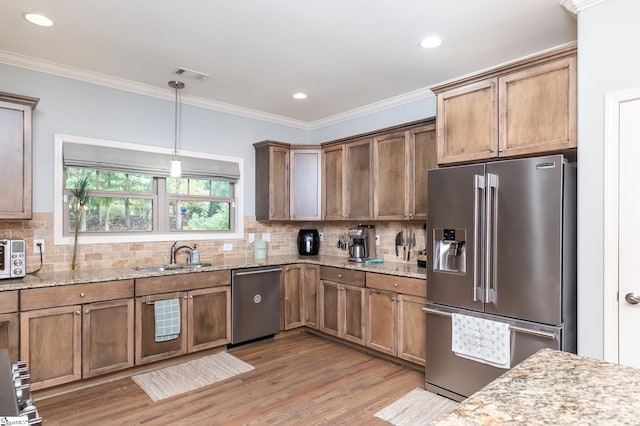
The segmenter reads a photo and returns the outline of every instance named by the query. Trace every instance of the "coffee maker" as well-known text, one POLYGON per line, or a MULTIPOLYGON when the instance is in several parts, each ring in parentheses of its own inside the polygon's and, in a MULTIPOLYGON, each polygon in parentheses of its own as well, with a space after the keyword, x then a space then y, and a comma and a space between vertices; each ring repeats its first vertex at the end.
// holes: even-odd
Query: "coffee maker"
POLYGON ((356 227, 353 227, 348 230, 349 242, 348 250, 349 252, 349 261, 357 262, 361 263, 368 259, 374 259, 376 255, 375 246, 375 230, 374 225, 366 225, 360 224, 356 227))

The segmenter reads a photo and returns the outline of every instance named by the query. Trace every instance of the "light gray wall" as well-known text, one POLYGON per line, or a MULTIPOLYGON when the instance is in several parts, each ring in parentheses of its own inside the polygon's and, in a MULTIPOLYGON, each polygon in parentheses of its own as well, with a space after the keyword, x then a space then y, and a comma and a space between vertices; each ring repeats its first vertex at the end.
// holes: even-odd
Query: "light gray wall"
POLYGON ((604 214, 603 188, 604 180, 603 167, 604 145, 604 102, 606 93, 640 86, 640 56, 637 51, 640 38, 640 2, 636 0, 609 0, 578 13, 578 142, 579 174, 578 183, 578 352, 583 355, 602 359, 604 355, 603 341, 603 248, 604 214))
MULTIPOLYGON (((53 136, 57 133, 171 148, 174 144, 174 102, 141 95, 62 77, 0 63, 0 91, 41 98, 34 115, 33 146, 34 212, 53 212, 53 136)), ((435 115, 435 100, 415 102, 314 131, 306 130, 186 105, 181 107, 179 149, 240 157, 245 159, 245 214, 255 214, 255 183, 253 143, 267 139, 298 144, 317 143, 378 129, 435 115)))

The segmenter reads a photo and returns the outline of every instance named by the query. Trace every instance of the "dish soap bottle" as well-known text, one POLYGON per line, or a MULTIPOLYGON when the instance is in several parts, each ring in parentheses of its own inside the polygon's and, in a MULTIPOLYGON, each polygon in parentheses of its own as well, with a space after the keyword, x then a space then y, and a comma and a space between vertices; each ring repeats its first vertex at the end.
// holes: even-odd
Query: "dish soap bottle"
POLYGON ((197 247, 194 243, 194 246, 190 253, 190 262, 191 264, 195 264, 200 263, 199 254, 198 249, 197 251, 197 247))

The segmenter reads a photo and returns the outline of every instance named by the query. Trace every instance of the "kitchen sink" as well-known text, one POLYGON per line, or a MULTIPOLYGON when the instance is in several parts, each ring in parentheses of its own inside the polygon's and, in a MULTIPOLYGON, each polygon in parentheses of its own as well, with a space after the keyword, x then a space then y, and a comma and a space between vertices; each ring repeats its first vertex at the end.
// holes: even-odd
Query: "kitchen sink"
POLYGON ((153 265, 145 265, 137 266, 133 269, 144 272, 159 272, 177 270, 192 270, 204 267, 212 266, 212 263, 193 263, 191 264, 175 264, 153 265))

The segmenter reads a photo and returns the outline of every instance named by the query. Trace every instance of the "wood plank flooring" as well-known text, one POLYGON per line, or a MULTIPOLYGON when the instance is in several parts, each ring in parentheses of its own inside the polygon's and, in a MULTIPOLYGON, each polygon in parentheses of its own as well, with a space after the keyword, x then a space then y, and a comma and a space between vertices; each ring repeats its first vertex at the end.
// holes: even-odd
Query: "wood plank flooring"
POLYGON ((403 396, 414 388, 425 386, 423 373, 365 354, 335 342, 306 333, 296 333, 280 338, 232 349, 230 353, 255 367, 252 371, 200 389, 154 403, 129 377, 79 391, 39 400, 36 392, 36 406, 46 425, 213 425, 219 424, 240 425, 289 425, 348 424, 389 425, 373 416, 377 411, 403 396))

